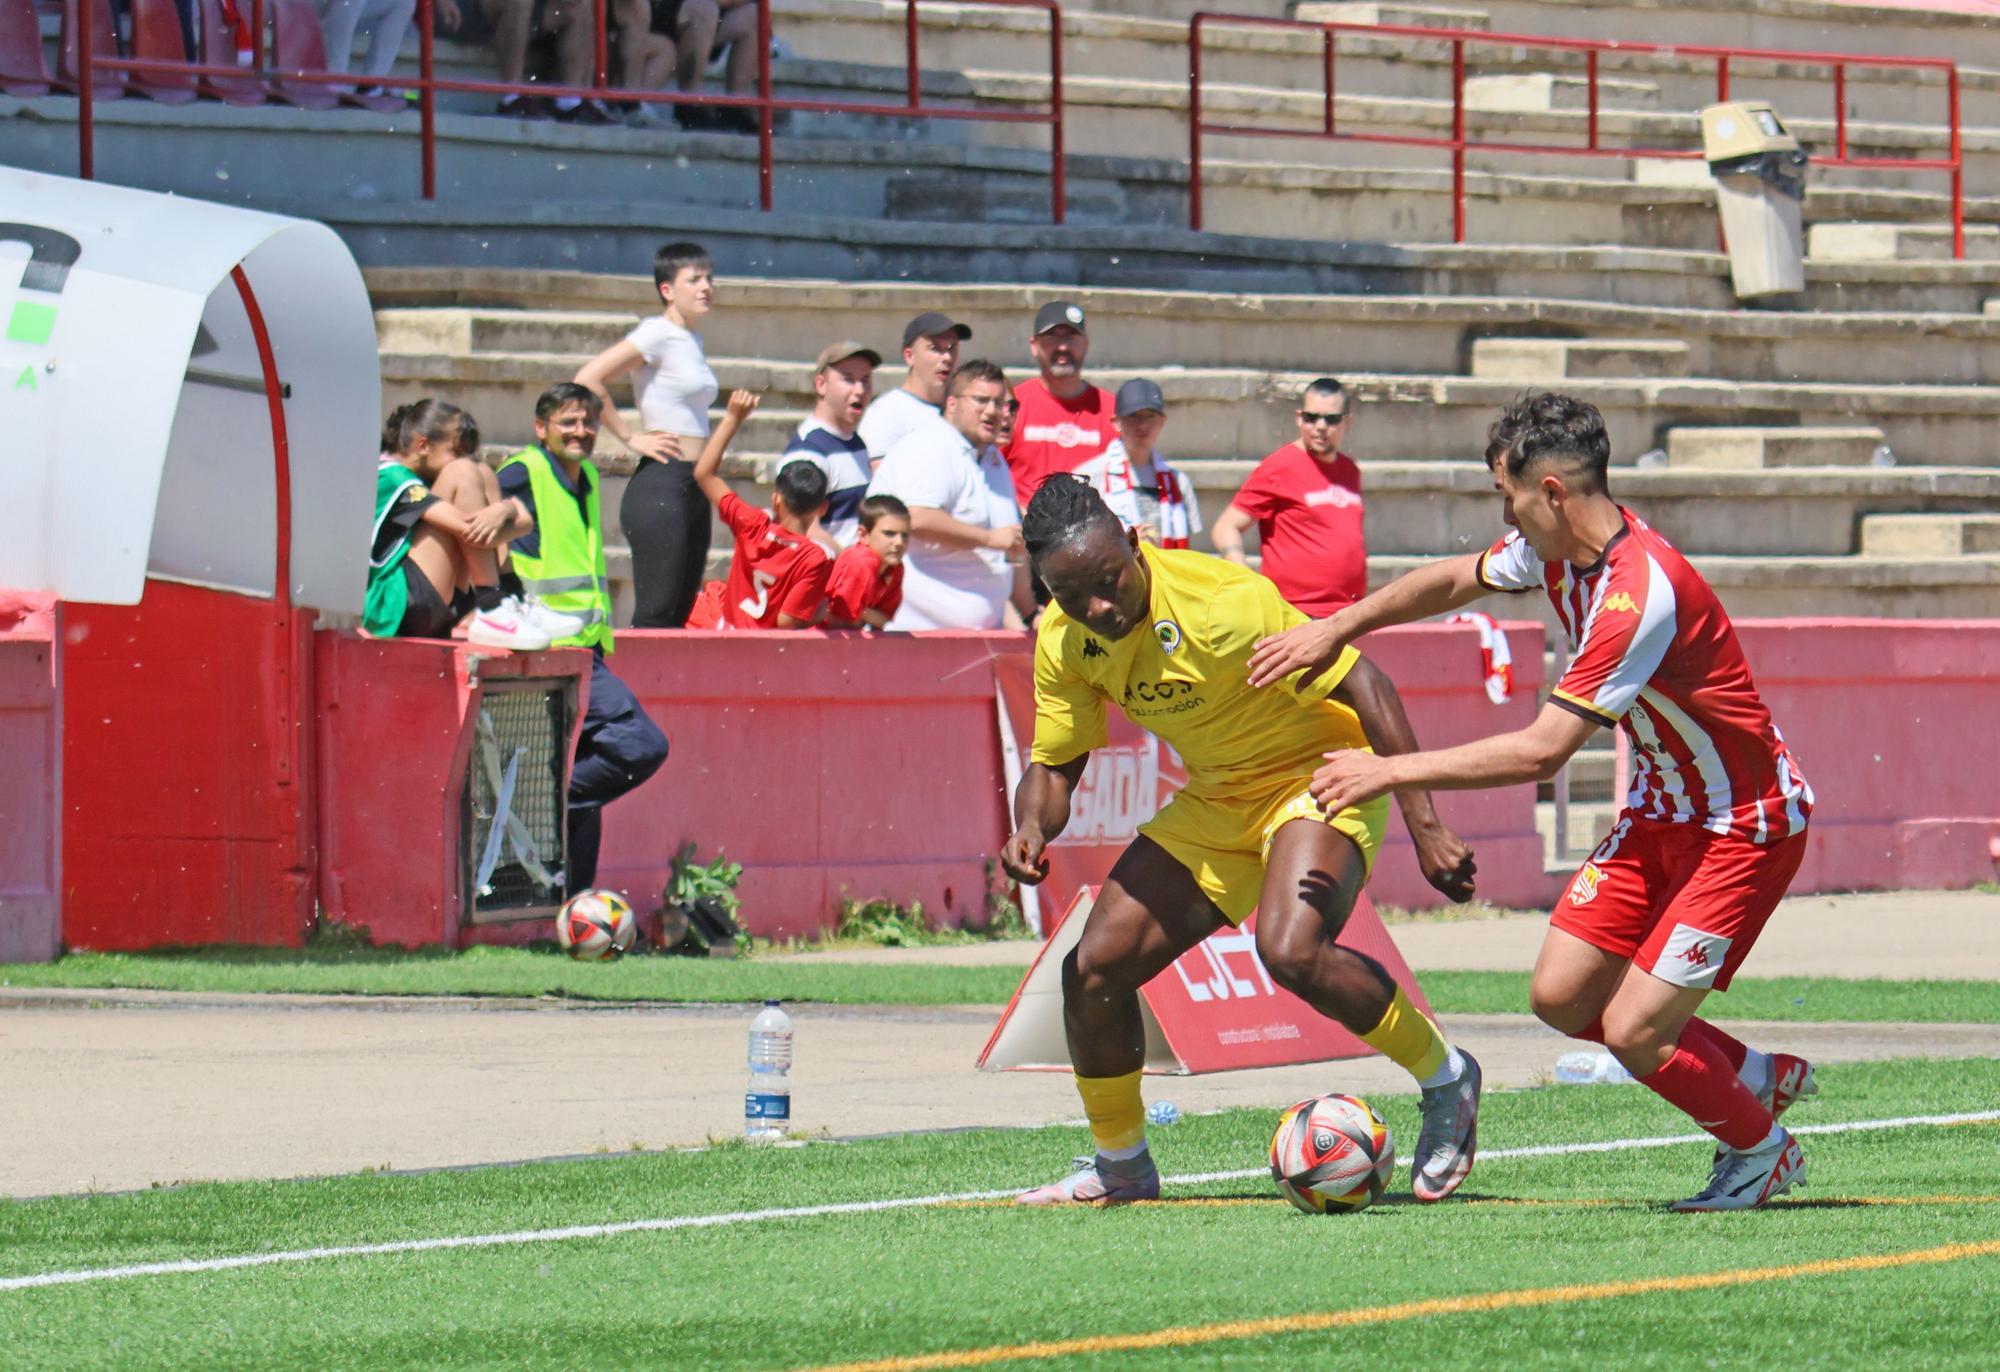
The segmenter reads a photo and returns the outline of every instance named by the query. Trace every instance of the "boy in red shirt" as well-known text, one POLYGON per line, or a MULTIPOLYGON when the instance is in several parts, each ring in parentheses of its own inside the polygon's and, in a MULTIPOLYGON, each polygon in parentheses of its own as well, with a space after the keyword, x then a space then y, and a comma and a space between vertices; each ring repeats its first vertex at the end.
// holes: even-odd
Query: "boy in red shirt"
POLYGON ((812 627, 825 613, 827 587, 832 566, 828 552, 807 533, 826 506, 826 475, 811 463, 790 463, 777 475, 770 514, 751 507, 732 491, 718 471, 727 446, 759 401, 757 393, 737 389, 730 397, 724 419, 716 426, 694 468, 695 480, 732 532, 735 544, 728 581, 707 583, 688 621, 689 627, 773 628, 784 629, 812 627))
POLYGON ((855 542, 836 558, 827 590, 827 627, 855 627, 884 628, 899 608, 902 596, 903 560, 909 541, 910 517, 907 505, 894 495, 878 494, 866 497, 858 508, 860 533, 855 542))

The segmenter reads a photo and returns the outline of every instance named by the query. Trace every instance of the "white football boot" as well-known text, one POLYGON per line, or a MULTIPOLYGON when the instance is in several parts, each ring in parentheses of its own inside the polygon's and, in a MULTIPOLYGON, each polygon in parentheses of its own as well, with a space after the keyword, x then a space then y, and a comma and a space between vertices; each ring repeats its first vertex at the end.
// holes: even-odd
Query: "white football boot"
POLYGON ((1417 1200, 1428 1203, 1444 1199, 1459 1187, 1471 1169, 1475 1157, 1477 1116, 1482 1086, 1482 1071, 1471 1054, 1459 1049, 1465 1068, 1457 1079, 1420 1092, 1421 1127, 1411 1162, 1412 1190, 1417 1200))
POLYGON ((1135 1166, 1143 1163, 1144 1171, 1132 1176, 1110 1170, 1112 1165, 1094 1156, 1074 1158, 1073 1163, 1077 1170, 1062 1180, 1022 1193, 1016 1197, 1015 1204, 1040 1206, 1076 1203, 1101 1206, 1159 1199, 1161 1178, 1148 1153, 1119 1166, 1135 1166))
POLYGON ((1674 1203, 1672 1210, 1683 1212, 1756 1209, 1794 1185, 1804 1183, 1807 1165, 1794 1136, 1778 1125, 1772 1138, 1758 1148, 1742 1151, 1727 1148, 1718 1159, 1706 1189, 1694 1196, 1674 1203))

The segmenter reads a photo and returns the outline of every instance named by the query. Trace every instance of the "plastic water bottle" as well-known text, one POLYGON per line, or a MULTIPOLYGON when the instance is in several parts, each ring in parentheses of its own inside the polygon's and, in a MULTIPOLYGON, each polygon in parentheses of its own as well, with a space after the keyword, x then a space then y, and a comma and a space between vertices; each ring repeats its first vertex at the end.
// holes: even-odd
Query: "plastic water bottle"
POLYGON ((745 1101, 745 1138, 754 1141, 782 1140, 791 1125, 789 1073, 793 1057, 794 1025, 776 1000, 767 1000, 750 1027, 748 1046, 749 1081, 745 1101))
POLYGON ((1634 1080, 1628 1070, 1609 1052, 1571 1051, 1563 1054, 1558 1058, 1555 1069, 1555 1079, 1559 1084, 1625 1083, 1634 1080))

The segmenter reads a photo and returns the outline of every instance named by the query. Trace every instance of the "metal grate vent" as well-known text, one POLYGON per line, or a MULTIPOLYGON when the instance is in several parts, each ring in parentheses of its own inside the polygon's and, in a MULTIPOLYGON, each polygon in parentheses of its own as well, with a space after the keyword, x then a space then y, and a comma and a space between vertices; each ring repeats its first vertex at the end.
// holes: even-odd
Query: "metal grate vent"
POLYGON ((564 762, 573 709, 573 687, 569 682, 491 681, 484 685, 466 788, 464 868, 473 921, 530 917, 545 913, 562 900, 565 854, 564 762))

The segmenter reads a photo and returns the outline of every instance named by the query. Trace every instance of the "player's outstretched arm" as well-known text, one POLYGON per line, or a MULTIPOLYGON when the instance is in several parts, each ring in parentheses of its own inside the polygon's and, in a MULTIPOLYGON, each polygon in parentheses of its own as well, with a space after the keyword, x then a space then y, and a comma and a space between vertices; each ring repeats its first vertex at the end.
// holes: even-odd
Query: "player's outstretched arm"
MULTIPOLYGON (((1440 821, 1428 789, 1407 788, 1396 791, 1397 801, 1426 880, 1454 902, 1463 903, 1474 894, 1476 867, 1471 847, 1440 821)), ((1398 692, 1386 673, 1361 656, 1332 693, 1332 698, 1353 710, 1377 758, 1417 753, 1419 747, 1398 692)))
POLYGON ((730 491, 728 484, 719 474, 721 460, 739 428, 758 406, 760 397, 757 393, 739 389, 731 393, 723 419, 717 423, 695 465, 693 476, 710 503, 717 506, 730 491))
POLYGON ((1601 724, 1584 719, 1551 702, 1527 728, 1436 751, 1377 756, 1355 751, 1329 753, 1325 764, 1315 774, 1310 790, 1328 814, 1357 805, 1391 791, 1407 788, 1440 789, 1483 789, 1550 779, 1601 724))
POLYGON ((1087 765, 1089 754, 1085 753, 1058 766, 1030 763, 1016 792, 1014 807, 1015 829, 1001 849, 1000 864, 1010 878, 1027 885, 1038 885, 1047 875, 1048 867, 1044 852, 1047 844, 1061 833, 1069 820, 1071 799, 1087 765))
POLYGON ((1295 627, 1259 641, 1247 662, 1252 686, 1267 686, 1304 669, 1296 688, 1302 692, 1327 668, 1335 664, 1344 646, 1377 629, 1444 614, 1480 599, 1490 591, 1478 581, 1479 554, 1440 560, 1416 569, 1327 618, 1295 627))

